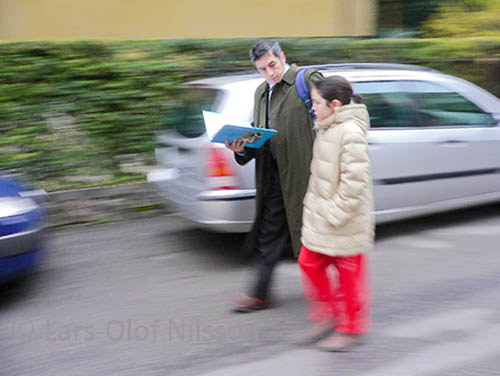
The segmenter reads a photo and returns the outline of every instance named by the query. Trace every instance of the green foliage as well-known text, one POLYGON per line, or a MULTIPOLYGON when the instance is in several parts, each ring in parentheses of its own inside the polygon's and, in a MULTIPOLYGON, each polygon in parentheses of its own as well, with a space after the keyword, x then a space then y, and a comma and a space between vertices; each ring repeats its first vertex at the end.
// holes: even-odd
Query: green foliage
POLYGON ((500 0, 450 0, 440 4, 436 13, 429 18, 421 27, 425 37, 469 37, 492 36, 500 36, 500 0))
MULTIPOLYGON (((0 43, 0 169, 7 169, 25 173, 43 188, 50 190, 100 185, 144 179, 143 171, 153 163, 153 135, 156 129, 170 126, 179 118, 178 103, 179 85, 185 81, 232 72, 254 70, 248 58, 248 50, 255 41, 251 39, 183 40, 103 42, 99 41, 0 43), (144 166, 142 171, 126 169, 128 164, 144 166)), ((359 62, 402 62, 426 65, 466 78, 500 96, 499 76, 500 38, 450 39, 383 39, 357 40, 328 38, 280 39, 289 61, 300 65, 326 63, 359 62)))
POLYGON ((431 15, 436 12, 438 5, 441 0, 414 0, 410 1, 403 1, 403 25, 415 29, 431 15))

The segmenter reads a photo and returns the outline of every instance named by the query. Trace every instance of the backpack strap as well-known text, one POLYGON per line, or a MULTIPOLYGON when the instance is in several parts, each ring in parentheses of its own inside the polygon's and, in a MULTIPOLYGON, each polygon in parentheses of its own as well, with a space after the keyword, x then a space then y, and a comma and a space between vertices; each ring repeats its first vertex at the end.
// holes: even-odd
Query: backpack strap
POLYGON ((315 120, 315 116, 312 107, 312 102, 310 96, 310 92, 305 79, 305 73, 308 69, 300 69, 296 76, 295 83, 296 88, 299 96, 304 102, 313 121, 315 120))

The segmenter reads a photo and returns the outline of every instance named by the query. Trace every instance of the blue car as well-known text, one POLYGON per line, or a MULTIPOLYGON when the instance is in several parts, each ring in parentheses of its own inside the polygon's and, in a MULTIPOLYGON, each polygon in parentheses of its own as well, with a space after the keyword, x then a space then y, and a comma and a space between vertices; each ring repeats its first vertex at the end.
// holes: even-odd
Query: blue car
POLYGON ((44 196, 45 192, 32 190, 24 186, 14 179, 6 176, 0 176, 0 283, 15 279, 23 275, 32 269, 36 264, 41 252, 41 236, 42 228, 43 210, 36 200, 44 196))

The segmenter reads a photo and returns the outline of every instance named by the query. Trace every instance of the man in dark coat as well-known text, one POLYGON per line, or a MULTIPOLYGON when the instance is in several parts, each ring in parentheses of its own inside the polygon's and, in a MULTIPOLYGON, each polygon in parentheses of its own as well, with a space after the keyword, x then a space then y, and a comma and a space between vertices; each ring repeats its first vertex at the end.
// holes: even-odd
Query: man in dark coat
MULTIPOLYGON (((261 40, 254 45, 250 51, 250 57, 257 70, 266 79, 255 91, 254 118, 254 127, 273 129, 279 131, 264 146, 258 149, 244 148, 245 141, 235 140, 230 146, 226 141, 226 147, 234 151, 236 160, 241 166, 255 158, 256 194, 256 215, 253 227, 247 238, 244 246, 255 250, 256 278, 248 295, 244 295, 234 304, 237 312, 250 312, 269 307, 269 289, 273 270, 285 251, 291 248, 296 257, 301 247, 300 238, 302 215, 302 203, 307 188, 314 136, 313 123, 306 106, 296 90, 295 81, 299 69, 296 65, 289 66, 278 42, 271 40, 261 40)), ((321 73, 309 68, 305 75, 307 85, 311 90, 313 83, 321 79, 321 73)))

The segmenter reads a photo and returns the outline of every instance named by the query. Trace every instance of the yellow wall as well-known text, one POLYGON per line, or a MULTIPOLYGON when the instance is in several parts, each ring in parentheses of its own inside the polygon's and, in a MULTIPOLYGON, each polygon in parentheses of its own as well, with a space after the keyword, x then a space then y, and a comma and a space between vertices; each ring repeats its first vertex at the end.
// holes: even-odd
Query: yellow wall
POLYGON ((180 38, 210 38, 326 36, 360 36, 373 35, 375 31, 376 9, 376 0, 225 0, 0 0, 0 40, 55 40, 104 38, 121 39, 180 38))

